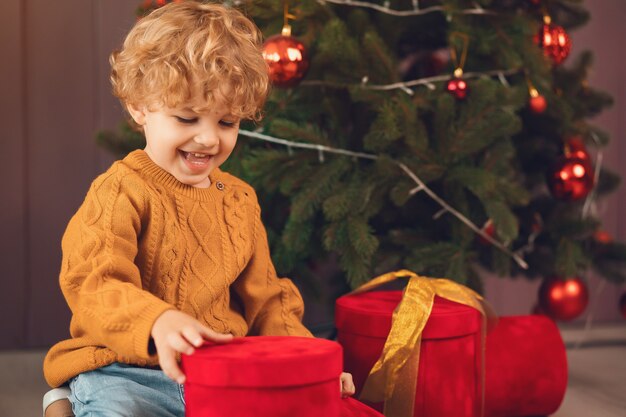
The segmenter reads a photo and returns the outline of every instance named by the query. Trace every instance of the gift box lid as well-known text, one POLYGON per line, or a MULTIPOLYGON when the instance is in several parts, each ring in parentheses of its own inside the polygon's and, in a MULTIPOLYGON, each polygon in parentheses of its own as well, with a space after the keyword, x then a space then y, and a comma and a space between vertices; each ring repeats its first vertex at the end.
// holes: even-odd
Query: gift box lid
MULTIPOLYGON (((344 295, 336 300, 335 323, 338 330, 366 336, 386 338, 390 331, 393 312, 402 298, 402 291, 395 290, 391 291, 373 291, 362 293, 344 295)), ((482 320, 480 314, 476 309, 439 297, 435 296, 433 307, 428 321, 421 336, 425 339, 439 339, 462 336, 479 332, 482 320)))
POLYGON ((308 385, 336 379, 338 383, 343 366, 342 349, 338 343, 324 339, 284 336, 256 336, 237 338, 226 344, 206 344, 191 355, 182 355, 182 366, 188 383, 209 386, 232 387, 279 387, 308 385))

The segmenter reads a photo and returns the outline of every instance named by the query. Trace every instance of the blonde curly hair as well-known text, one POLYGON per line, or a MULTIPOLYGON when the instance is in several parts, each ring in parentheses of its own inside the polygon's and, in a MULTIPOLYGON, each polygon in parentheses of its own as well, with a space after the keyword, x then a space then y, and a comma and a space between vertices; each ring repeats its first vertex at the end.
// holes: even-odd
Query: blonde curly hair
POLYGON ((110 58, 113 92, 125 106, 164 106, 172 108, 191 105, 192 110, 204 111, 217 102, 227 105, 232 115, 244 119, 260 120, 262 108, 269 89, 268 70, 261 53, 262 35, 254 23, 237 10, 218 4, 199 3, 193 0, 167 4, 139 20, 128 34, 121 49, 112 53, 110 58))

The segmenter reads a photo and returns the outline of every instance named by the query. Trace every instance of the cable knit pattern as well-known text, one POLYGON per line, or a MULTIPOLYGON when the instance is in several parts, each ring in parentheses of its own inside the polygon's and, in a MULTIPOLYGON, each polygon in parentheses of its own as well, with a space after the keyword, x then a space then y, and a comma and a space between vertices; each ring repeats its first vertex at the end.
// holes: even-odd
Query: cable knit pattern
POLYGON ((210 175, 211 186, 203 190, 182 184, 151 161, 144 151, 134 151, 94 181, 83 203, 68 225, 62 241, 63 258, 59 282, 72 314, 69 339, 62 341, 51 348, 44 361, 44 374, 50 386, 59 386, 76 375, 117 361, 142 366, 157 366, 158 358, 149 350, 150 332, 155 319, 166 310, 175 308, 193 316, 215 330, 241 336, 249 334, 311 336, 301 322, 303 304, 299 293, 291 281, 277 277, 269 255, 266 233, 261 223, 259 206, 253 189, 242 181, 217 169, 210 175))
POLYGON ((249 199, 249 193, 235 188, 231 193, 227 193, 224 197, 225 215, 225 219, 229 232, 230 240, 235 250, 236 260, 236 265, 241 272, 247 261, 246 257, 250 252, 250 246, 251 242, 250 230, 245 230, 240 226, 245 223, 245 218, 250 216, 250 210, 246 203, 249 199))

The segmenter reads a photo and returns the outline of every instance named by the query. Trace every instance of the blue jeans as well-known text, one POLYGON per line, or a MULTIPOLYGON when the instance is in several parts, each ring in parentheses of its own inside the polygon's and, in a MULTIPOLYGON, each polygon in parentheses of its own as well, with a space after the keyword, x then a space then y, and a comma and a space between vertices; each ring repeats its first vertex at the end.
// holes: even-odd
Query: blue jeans
POLYGON ((69 398, 76 417, 99 416, 97 417, 185 417, 185 411, 183 387, 167 377, 161 370, 138 367, 117 363, 102 368, 80 374, 70 381, 71 394, 69 398))

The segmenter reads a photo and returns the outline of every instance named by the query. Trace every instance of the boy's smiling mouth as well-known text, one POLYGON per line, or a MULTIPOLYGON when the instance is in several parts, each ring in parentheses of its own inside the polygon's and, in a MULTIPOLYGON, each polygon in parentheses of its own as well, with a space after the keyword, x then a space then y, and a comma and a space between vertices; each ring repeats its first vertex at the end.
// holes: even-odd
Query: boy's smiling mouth
POLYGON ((208 154, 200 152, 187 152, 183 150, 179 150, 179 152, 189 167, 195 170, 201 170, 206 168, 209 164, 212 159, 213 155, 208 154))

